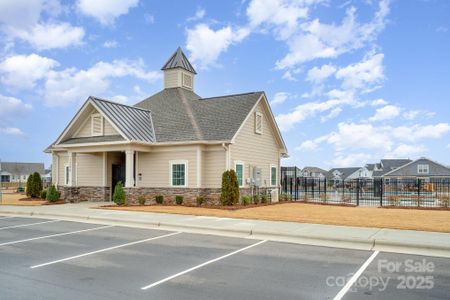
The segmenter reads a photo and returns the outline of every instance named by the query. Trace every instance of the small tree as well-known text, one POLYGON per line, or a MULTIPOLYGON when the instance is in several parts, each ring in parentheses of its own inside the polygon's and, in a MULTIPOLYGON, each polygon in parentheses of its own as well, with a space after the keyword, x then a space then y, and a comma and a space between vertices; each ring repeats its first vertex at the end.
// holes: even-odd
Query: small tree
POLYGON ((32 198, 36 198, 40 197, 41 193, 43 189, 42 180, 40 175, 38 172, 34 172, 32 175, 31 188, 31 196, 32 198))
POLYGON ((124 205, 126 201, 126 196, 125 192, 123 188, 122 182, 119 181, 116 185, 114 191, 113 197, 113 201, 118 205, 124 205))
POLYGON ((28 177, 26 185, 26 193, 27 197, 31 197, 32 193, 32 186, 33 178, 33 174, 30 174, 28 177))
POLYGON ((57 201, 58 199, 59 201, 59 193, 56 189, 56 187, 52 184, 48 189, 46 196, 47 201, 52 203, 57 201))
POLYGON ((234 170, 228 170, 223 173, 222 177, 221 200, 222 204, 225 205, 233 205, 238 203, 240 197, 239 196, 240 192, 239 191, 239 185, 238 183, 236 174, 234 170))

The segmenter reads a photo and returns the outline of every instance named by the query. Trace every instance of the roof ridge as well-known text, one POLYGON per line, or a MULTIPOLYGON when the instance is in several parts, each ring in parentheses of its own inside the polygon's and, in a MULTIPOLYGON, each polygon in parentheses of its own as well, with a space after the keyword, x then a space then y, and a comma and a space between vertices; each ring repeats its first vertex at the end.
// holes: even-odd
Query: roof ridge
POLYGON ((133 105, 128 105, 121 103, 106 99, 93 96, 91 96, 89 97, 95 100, 100 101, 101 101, 117 105, 124 106, 130 108, 151 112, 151 110, 146 109, 138 107, 132 106, 133 105))
POLYGON ((242 93, 232 94, 220 96, 209 97, 203 98, 198 99, 200 100, 205 100, 217 98, 223 98, 237 96, 246 95, 251 94, 264 93, 263 91, 252 91, 254 92, 250 92, 242 93))

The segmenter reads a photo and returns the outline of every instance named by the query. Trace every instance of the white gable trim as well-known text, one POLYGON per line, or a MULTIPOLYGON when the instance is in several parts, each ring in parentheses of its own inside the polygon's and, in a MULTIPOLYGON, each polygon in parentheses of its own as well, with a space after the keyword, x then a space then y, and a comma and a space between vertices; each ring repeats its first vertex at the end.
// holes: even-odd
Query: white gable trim
POLYGON ((272 124, 271 125, 275 130, 276 133, 278 137, 281 142, 282 148, 282 154, 286 155, 287 158, 287 149, 283 138, 277 124, 272 111, 266 97, 264 93, 263 93, 252 108, 249 113, 244 120, 235 134, 231 140, 231 143, 235 143, 235 141, 237 137, 243 128, 244 126, 253 115, 256 108, 260 103, 262 101, 264 101, 268 110, 270 118, 272 124))

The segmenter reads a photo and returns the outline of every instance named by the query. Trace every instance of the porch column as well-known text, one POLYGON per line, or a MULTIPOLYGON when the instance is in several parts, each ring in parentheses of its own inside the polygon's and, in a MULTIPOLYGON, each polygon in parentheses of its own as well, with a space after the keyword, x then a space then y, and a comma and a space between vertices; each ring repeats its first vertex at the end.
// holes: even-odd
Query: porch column
POLYGON ((76 160, 76 153, 74 152, 69 152, 69 165, 70 171, 69 182, 69 186, 73 186, 72 187, 76 186, 76 182, 77 170, 76 165, 77 167, 76 160))
POLYGON ((125 182, 125 187, 129 188, 134 186, 134 175, 133 177, 134 169, 134 155, 135 151, 133 150, 128 150, 126 151, 125 152, 126 156, 125 167, 126 171, 125 182))

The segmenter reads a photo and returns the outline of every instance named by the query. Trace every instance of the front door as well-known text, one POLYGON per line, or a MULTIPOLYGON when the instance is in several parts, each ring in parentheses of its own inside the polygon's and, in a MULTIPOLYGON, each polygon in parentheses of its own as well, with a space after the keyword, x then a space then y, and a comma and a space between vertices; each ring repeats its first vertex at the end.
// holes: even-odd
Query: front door
POLYGON ((122 182, 123 185, 125 185, 125 165, 123 164, 113 164, 112 167, 112 191, 111 196, 114 192, 115 187, 118 182, 122 182))

